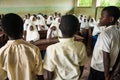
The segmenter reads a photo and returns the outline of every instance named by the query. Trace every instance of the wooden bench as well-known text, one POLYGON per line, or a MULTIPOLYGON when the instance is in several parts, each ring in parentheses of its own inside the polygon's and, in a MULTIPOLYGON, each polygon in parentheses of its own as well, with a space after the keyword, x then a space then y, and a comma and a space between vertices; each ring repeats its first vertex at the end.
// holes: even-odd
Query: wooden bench
POLYGON ((47 30, 41 30, 40 32, 39 30, 40 38, 41 39, 46 39, 47 35, 47 30))
MULTIPOLYGON (((38 46, 40 50, 46 50, 46 49, 49 45, 54 44, 58 42, 59 42, 58 38, 54 39, 41 39, 33 43, 34 45, 38 46)), ((84 38, 80 36, 75 35, 75 41, 82 41, 83 43, 84 39, 84 38)))
POLYGON ((93 27, 89 27, 89 29, 87 29, 83 28, 82 31, 82 37, 84 37, 84 42, 86 46, 87 50, 88 57, 89 56, 93 55, 92 54, 92 50, 93 52, 92 47, 92 37, 93 27))

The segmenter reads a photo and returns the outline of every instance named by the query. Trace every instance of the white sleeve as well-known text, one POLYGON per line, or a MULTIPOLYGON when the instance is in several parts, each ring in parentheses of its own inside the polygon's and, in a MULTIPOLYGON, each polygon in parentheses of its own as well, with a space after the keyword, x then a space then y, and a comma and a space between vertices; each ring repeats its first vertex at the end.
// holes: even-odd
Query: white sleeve
POLYGON ((99 37, 100 37, 100 45, 99 45, 101 50, 105 51, 106 52, 110 53, 110 48, 111 40, 109 36, 103 31, 103 33, 102 31, 99 37))
POLYGON ((47 39, 48 39, 51 31, 50 27, 47 32, 47 39))

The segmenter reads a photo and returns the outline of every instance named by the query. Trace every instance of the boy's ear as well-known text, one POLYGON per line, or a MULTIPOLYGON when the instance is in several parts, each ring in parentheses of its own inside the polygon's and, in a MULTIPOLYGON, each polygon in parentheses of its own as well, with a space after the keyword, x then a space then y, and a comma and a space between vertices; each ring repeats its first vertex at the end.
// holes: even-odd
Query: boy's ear
POLYGON ((113 22, 114 21, 114 17, 110 17, 110 22, 113 22))

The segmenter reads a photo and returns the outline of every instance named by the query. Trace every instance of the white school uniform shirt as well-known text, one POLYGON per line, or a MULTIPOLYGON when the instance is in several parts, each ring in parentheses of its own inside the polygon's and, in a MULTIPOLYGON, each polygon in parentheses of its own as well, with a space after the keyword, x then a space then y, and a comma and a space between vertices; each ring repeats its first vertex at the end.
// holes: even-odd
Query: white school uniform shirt
POLYGON ((36 75, 42 75, 43 73, 42 64, 42 60, 39 48, 21 39, 17 39, 19 40, 9 40, 0 50, 0 80, 6 80, 4 79, 9 78, 9 80, 36 80, 36 75))
POLYGON ((27 30, 26 39, 26 41, 36 41, 40 39, 40 36, 36 26, 32 23, 29 23, 27 30), (30 27, 32 24, 33 28, 33 31, 30 31, 30 27))
POLYGON ((46 53, 44 61, 43 68, 49 71, 54 71, 54 79, 52 80, 79 80, 80 72, 81 74, 80 66, 84 66, 87 61, 88 57, 87 58, 86 48, 84 44, 80 42, 74 41, 74 39, 72 38, 60 38, 58 43, 48 46, 46 50, 46 53))
POLYGON ((92 58, 91 63, 91 67, 96 70, 99 71, 105 72, 104 71, 103 56, 103 51, 108 52, 106 53, 110 54, 110 72, 112 70, 113 66, 114 65, 118 55, 120 47, 120 31, 114 26, 116 25, 112 25, 108 27, 103 31, 102 31, 98 37, 97 41, 95 45, 92 58))

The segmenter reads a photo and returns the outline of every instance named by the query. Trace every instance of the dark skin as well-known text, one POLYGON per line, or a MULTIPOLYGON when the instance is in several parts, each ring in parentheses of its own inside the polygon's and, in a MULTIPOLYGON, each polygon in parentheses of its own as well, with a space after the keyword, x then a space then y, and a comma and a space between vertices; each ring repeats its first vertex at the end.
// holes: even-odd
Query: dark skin
MULTIPOLYGON (((44 69, 44 80, 52 80, 54 76, 54 71, 52 71, 52 72, 44 69)), ((81 73, 79 77, 79 80, 81 78, 84 68, 84 66, 80 66, 80 69, 81 73)), ((40 80, 41 80, 41 79, 40 78, 40 80)))
MULTIPOLYGON (((44 69, 44 79, 47 80, 52 80, 54 76, 54 71, 49 71, 44 69)), ((84 66, 80 66, 80 72, 81 72, 79 76, 79 80, 82 75, 84 68, 84 66)), ((69 38, 71 37, 63 34, 63 38, 69 38)))
POLYGON ((50 71, 44 69, 44 80, 52 80, 54 76, 54 71, 50 72, 50 71))
MULTIPOLYGON (((52 32, 56 30, 56 28, 57 27, 53 26, 49 29, 51 29, 51 31, 49 35, 49 38, 47 39, 52 39, 51 34, 52 36, 52 32)), ((56 38, 58 37, 53 37, 56 38)))

